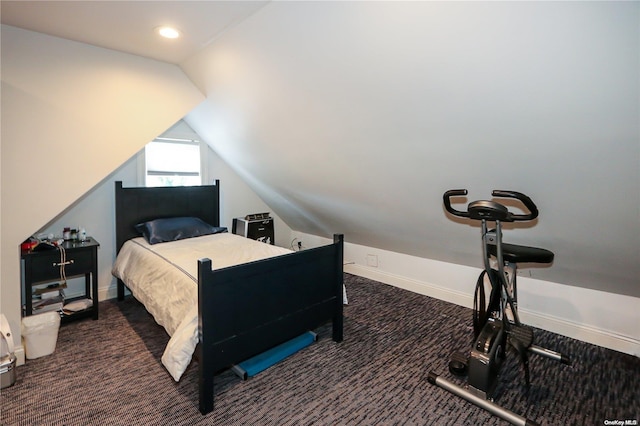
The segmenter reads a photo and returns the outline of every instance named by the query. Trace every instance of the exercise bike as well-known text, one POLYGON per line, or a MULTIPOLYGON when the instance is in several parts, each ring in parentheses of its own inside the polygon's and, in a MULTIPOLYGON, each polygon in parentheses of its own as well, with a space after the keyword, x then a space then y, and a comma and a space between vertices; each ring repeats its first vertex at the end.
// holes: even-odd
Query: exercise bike
POLYGON ((520 322, 517 306, 517 263, 549 264, 554 260, 554 253, 545 249, 502 243, 502 222, 533 221, 538 215, 538 208, 528 196, 514 191, 494 190, 491 196, 519 200, 528 211, 520 214, 513 213, 504 205, 492 200, 480 200, 469 203, 465 212, 451 207, 451 197, 467 196, 467 189, 448 190, 443 196, 445 209, 454 216, 481 221, 481 228, 484 269, 477 281, 474 297, 473 322, 474 328, 474 341, 470 352, 453 352, 449 364, 450 373, 459 376, 467 376, 468 386, 461 387, 430 371, 428 381, 516 425, 536 425, 536 423, 493 403, 493 395, 498 382, 499 371, 508 345, 516 350, 523 364, 526 386, 530 383, 528 353, 533 353, 559 361, 565 364, 570 364, 569 358, 565 355, 533 344, 533 330, 520 322), (485 299, 485 284, 487 280, 491 287, 489 299, 485 299), (489 229, 488 222, 495 222, 495 228, 489 229))

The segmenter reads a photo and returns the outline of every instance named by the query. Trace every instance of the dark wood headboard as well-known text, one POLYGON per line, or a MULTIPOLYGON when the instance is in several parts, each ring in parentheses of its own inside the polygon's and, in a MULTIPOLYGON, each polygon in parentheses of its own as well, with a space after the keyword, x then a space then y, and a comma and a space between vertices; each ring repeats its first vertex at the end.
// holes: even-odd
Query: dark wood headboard
POLYGON ((220 226, 220 207, 219 203, 220 189, 219 179, 212 185, 173 187, 139 187, 123 188, 121 181, 115 181, 116 245, 117 253, 127 240, 141 235, 135 229, 135 225, 142 222, 159 218, 186 216, 197 217, 214 226, 220 226))

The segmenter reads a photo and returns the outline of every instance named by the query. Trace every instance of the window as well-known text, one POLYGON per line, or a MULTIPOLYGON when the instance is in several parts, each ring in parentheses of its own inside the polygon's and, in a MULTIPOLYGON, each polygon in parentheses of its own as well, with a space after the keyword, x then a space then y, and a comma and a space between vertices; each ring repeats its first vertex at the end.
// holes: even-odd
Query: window
POLYGON ((202 143, 196 140, 171 138, 159 137, 145 146, 144 153, 144 179, 146 187, 159 186, 180 186, 201 185, 203 181, 202 164, 206 151, 202 143))

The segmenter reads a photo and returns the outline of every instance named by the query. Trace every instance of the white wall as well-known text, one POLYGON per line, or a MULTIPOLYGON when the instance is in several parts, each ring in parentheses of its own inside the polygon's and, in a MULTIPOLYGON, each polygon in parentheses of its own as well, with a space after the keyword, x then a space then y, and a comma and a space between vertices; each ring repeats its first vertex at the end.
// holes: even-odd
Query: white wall
POLYGON ((2 25, 1 29, 1 68, 2 87, 1 110, 1 175, 1 249, 0 311, 6 315, 14 332, 16 344, 20 342, 20 273, 19 244, 55 218, 125 162, 146 143, 176 122, 204 98, 177 66, 2 25))
POLYGON ((450 219, 442 209, 442 194, 449 188, 469 188, 469 200, 489 198, 492 189, 511 189, 526 193, 539 205, 540 219, 510 232, 508 242, 547 248, 556 254, 553 267, 534 269, 533 278, 571 286, 640 297, 640 119, 640 2, 304 2, 272 2, 180 65, 208 98, 189 115, 192 126, 294 230, 329 237, 332 232, 344 232, 347 242, 465 266, 476 266, 479 245, 477 229, 450 219))

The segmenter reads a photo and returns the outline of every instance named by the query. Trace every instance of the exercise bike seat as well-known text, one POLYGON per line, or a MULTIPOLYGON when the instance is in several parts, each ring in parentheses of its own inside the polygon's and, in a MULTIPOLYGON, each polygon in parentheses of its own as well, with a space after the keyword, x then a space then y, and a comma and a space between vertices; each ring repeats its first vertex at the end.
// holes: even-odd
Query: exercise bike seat
MULTIPOLYGON (((502 243, 503 260, 513 263, 551 263, 554 258, 554 253, 546 249, 502 243)), ((497 245, 489 245, 488 250, 491 255, 496 256, 497 252, 497 245)))

